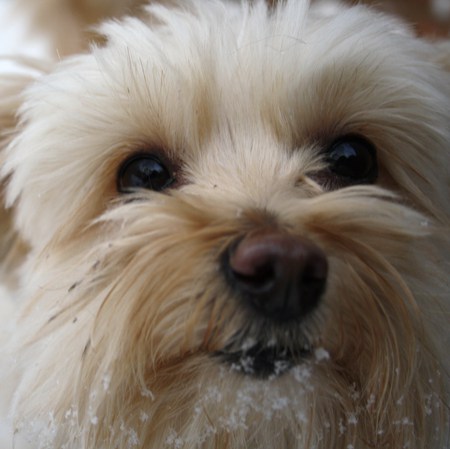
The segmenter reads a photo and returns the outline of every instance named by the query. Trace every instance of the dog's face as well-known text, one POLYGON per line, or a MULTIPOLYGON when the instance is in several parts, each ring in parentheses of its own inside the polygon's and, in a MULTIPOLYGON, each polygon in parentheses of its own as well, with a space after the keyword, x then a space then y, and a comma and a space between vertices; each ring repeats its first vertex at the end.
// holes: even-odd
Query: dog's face
POLYGON ((41 446, 96 448, 228 447, 291 448, 441 447, 445 434, 444 353, 435 338, 449 311, 445 259, 448 237, 439 227, 449 218, 450 75, 432 61, 440 58, 432 45, 415 39, 395 21, 358 7, 327 16, 300 2, 292 0, 270 12, 261 1, 250 8, 213 2, 183 2, 181 7, 152 6, 147 21, 132 19, 103 26, 107 45, 69 60, 29 90, 22 112, 23 129, 7 152, 8 200, 16 207, 16 225, 32 249, 24 277, 24 309, 17 334, 23 371, 16 395, 17 426, 38 430, 41 446))

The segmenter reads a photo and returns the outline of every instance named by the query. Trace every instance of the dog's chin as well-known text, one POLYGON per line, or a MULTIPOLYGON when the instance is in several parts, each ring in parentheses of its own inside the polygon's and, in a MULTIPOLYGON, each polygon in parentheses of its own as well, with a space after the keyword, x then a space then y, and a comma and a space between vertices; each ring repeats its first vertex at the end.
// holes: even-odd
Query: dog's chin
POLYGON ((295 366, 304 362, 312 353, 311 348, 307 345, 295 349, 281 346, 275 344, 271 345, 260 343, 256 343, 248 348, 236 350, 228 349, 216 353, 217 357, 234 371, 257 378, 264 379, 278 377, 282 375, 295 366))

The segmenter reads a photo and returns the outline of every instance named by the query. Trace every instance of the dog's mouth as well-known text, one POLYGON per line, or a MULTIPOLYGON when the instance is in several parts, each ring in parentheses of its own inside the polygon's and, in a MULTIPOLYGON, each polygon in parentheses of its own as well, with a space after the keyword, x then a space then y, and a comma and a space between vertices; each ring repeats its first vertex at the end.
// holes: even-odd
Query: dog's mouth
POLYGON ((274 344, 254 343, 256 344, 245 346, 237 351, 230 347, 216 353, 217 356, 234 370, 243 374, 261 378, 278 377, 285 373, 295 366, 303 362, 310 355, 312 351, 310 346, 306 344, 299 348, 292 348, 274 344))

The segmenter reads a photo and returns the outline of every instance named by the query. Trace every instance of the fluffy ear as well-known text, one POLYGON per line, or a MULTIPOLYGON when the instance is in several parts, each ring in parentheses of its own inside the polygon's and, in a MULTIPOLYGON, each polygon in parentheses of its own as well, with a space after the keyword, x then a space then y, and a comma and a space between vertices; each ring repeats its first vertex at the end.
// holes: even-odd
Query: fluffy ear
POLYGON ((0 79, 0 149, 5 146, 14 130, 16 123, 17 112, 21 103, 20 99, 21 93, 25 87, 30 81, 27 75, 19 76, 11 74, 1 74, 0 79))
MULTIPOLYGON (((12 69, 0 74, 0 173, 4 163, 6 148, 13 138, 19 131, 20 125, 18 113, 22 103, 22 93, 38 77, 48 69, 44 63, 26 58, 15 58, 7 61, 3 59, 1 62, 12 69)), ((0 178, 0 283, 7 286, 15 281, 15 267, 26 250, 20 239, 14 230, 13 221, 13 211, 6 209, 4 205, 4 189, 7 179, 0 178)))
MULTIPOLYGON (((24 87, 28 82, 24 79, 20 79, 11 75, 0 75, 0 169, 3 165, 5 148, 15 133, 17 122, 17 111, 20 105, 20 95, 24 87)), ((3 194, 5 181, 0 181, 0 283, 4 285, 10 283, 14 277, 12 265, 9 261, 16 241, 18 241, 12 226, 12 213, 4 208, 3 194)))
POLYGON ((2 65, 2 73, 0 73, 0 167, 3 165, 4 149, 13 137, 18 132, 18 113, 22 103, 22 95, 25 89, 43 74, 49 71, 53 63, 43 61, 28 57, 19 57, 0 58, 0 62, 2 65))

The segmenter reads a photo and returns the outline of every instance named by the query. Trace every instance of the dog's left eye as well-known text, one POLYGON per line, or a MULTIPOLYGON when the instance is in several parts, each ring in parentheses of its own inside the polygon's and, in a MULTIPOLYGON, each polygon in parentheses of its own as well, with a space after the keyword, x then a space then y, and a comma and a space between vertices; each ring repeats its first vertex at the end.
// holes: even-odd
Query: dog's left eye
POLYGON ((169 187, 175 180, 173 175, 164 163, 157 156, 148 154, 134 156, 125 161, 120 168, 118 173, 117 188, 120 193, 130 193, 139 189, 146 189, 154 191, 161 191, 169 187))
POLYGON ((376 155, 376 151, 373 145, 367 140, 358 136, 347 136, 336 141, 332 144, 327 153, 326 159, 329 164, 330 171, 342 178, 347 179, 349 184, 362 184, 373 183, 376 179, 378 172, 376 155))
POLYGON ((375 182, 378 176, 378 167, 376 150, 373 144, 363 137, 359 136, 348 135, 334 141, 324 152, 324 158, 328 167, 320 172, 313 173, 309 176, 326 188, 331 190, 353 185, 364 184, 371 184, 375 182))

